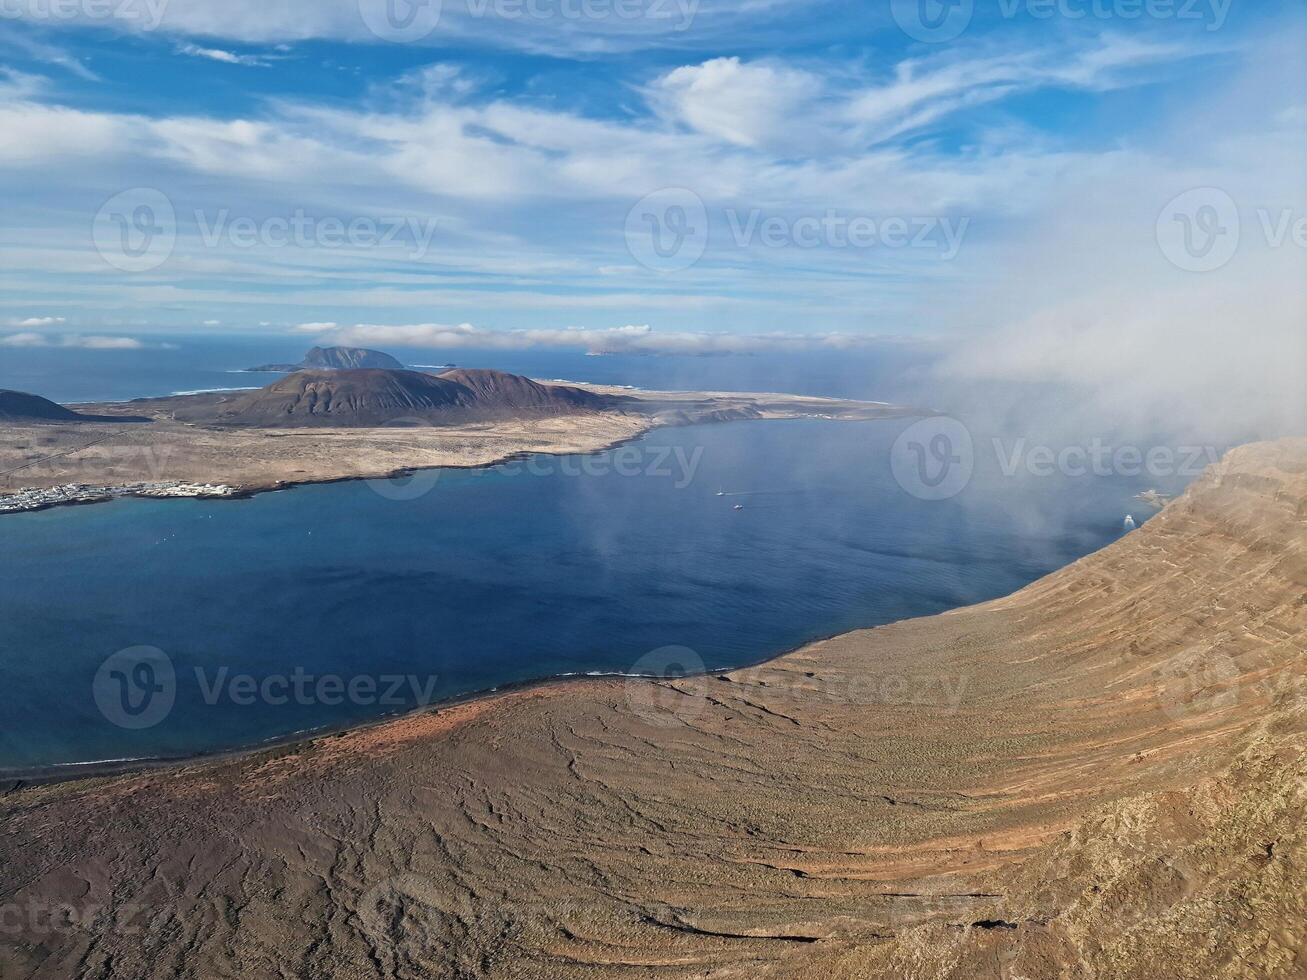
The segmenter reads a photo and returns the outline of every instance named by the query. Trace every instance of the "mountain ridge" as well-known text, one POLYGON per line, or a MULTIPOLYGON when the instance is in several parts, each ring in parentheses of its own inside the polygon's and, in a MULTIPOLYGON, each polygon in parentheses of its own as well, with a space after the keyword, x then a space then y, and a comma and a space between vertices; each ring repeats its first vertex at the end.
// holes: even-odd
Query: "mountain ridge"
POLYGON ((347 370, 368 368, 390 370, 401 370, 405 367, 399 360, 388 354, 377 350, 339 346, 327 347, 314 346, 298 364, 272 364, 246 369, 248 373, 287 373, 303 370, 347 370))
POLYGON ((362 368, 339 370, 296 371, 258 390, 226 396, 212 406, 199 402, 194 409, 180 411, 177 418, 224 425, 268 427, 333 426, 373 426, 393 424, 400 421, 427 422, 564 414, 598 411, 616 404, 616 400, 574 387, 541 384, 526 378, 498 371, 457 369, 440 374, 413 371, 362 368))

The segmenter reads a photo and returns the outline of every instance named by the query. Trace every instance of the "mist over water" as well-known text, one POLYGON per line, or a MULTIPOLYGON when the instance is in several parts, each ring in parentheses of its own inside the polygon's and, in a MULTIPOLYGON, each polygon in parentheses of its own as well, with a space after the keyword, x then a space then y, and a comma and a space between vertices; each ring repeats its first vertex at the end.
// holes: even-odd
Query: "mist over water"
MULTIPOLYGON (((913 419, 869 423, 753 422, 656 431, 625 451, 435 474, 426 493, 378 493, 367 482, 307 487, 238 502, 130 501, 0 519, 0 645, 6 665, 0 769, 209 752, 394 713, 415 704, 560 674, 636 671, 646 654, 670 646, 689 648, 707 670, 753 663, 817 638, 1002 596, 1120 537, 1126 512, 1146 521, 1153 510, 1133 497, 1146 488, 1179 492, 1192 473, 1094 472, 1090 457, 1045 458, 1067 445, 1042 446, 1040 427, 1009 406, 1028 405, 1034 417, 1052 390, 1029 385, 1001 402, 981 387, 942 386, 933 378, 931 352, 894 346, 883 352, 713 358, 603 357, 538 352, 459 355, 451 360, 554 378, 664 388, 796 391, 917 404, 952 413, 966 425, 973 450, 966 481, 948 500, 922 499, 891 463, 913 419), (142 730, 115 725, 95 697, 97 671, 117 652, 142 647, 164 651, 176 676, 176 704, 163 720, 142 730), (405 677, 398 703, 241 703, 211 692, 237 675, 261 681, 298 672, 313 677, 405 677)), ((111 353, 58 351, 60 371, 41 361, 51 352, 23 350, 0 366, 0 386, 25 386, 69 402, 257 382, 266 376, 228 374, 232 368, 301 355, 292 345, 186 340, 171 349, 111 353)), ((1114 449, 1126 435, 1106 428, 1079 434, 1114 449)), ((445 363, 430 352, 394 351, 408 363, 445 363)))

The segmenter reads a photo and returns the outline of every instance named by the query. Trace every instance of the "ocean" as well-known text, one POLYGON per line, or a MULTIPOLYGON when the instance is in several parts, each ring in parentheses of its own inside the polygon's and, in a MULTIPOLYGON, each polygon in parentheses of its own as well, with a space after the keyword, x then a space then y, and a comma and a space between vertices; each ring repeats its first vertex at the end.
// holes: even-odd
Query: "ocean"
MULTIPOLYGON (((910 420, 849 423, 808 420, 734 423, 657 431, 627 447, 586 457, 543 457, 480 470, 423 471, 406 481, 354 482, 298 488, 239 501, 128 501, 0 518, 0 769, 10 772, 107 760, 178 757, 250 746, 302 732, 353 724, 441 700, 551 676, 725 669, 766 659, 818 638, 1002 596, 1117 539, 1125 512, 1150 513, 1133 495, 1153 485, 1172 492, 1185 482, 1148 475, 1016 475, 978 431, 975 470, 964 489, 945 500, 923 499, 892 466, 892 448, 910 420)), ((643 386, 795 390, 898 401, 915 368, 899 363, 850 371, 849 357, 797 361, 766 358, 587 358, 581 355, 430 356, 413 363, 456 362, 555 377, 643 386)), ((130 352, 36 350, 0 364, 0 387, 22 387, 69 402, 234 386, 232 369, 302 354, 277 344, 212 341, 213 345, 130 352)))

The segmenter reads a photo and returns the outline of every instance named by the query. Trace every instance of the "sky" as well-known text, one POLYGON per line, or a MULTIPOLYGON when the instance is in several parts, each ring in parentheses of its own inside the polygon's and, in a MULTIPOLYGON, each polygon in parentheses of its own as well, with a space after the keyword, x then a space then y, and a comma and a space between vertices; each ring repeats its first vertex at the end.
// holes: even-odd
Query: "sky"
POLYGON ((1236 364, 1252 395, 1302 333, 1307 22, 1299 4, 1277 0, 213 0, 0 0, 0 347, 59 345, 112 348, 186 331, 298 334, 319 341, 457 349, 577 348, 595 352, 721 353, 946 340, 959 378, 1105 375, 1104 397, 1184 396, 1198 379, 1236 364), (1169 368, 1114 378, 1121 364, 1160 360, 1169 368))

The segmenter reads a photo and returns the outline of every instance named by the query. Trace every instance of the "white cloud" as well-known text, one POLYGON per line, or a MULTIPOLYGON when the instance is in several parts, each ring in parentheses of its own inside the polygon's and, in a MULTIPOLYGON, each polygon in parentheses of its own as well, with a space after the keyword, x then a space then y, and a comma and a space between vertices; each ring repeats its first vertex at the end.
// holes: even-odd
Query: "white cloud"
POLYGON ((17 348, 54 347, 100 350, 132 350, 145 348, 146 344, 133 338, 123 337, 67 335, 55 337, 49 335, 27 332, 0 337, 0 346, 17 348))
POLYGON ((17 101, 0 107, 0 131, 6 135, 0 142, 0 166, 28 166, 57 161, 66 166, 81 159, 117 155, 131 150, 133 136, 141 131, 141 122, 133 117, 84 111, 58 106, 47 106, 31 102, 17 101))
MULTIPOLYGON (((1017 125, 1017 115, 967 131, 968 143, 934 139, 931 124, 962 108, 1053 85, 1098 90, 1148 77, 1191 51, 1076 33, 1078 40, 1036 49, 960 46, 900 65, 696 59, 637 88, 627 114, 553 108, 536 93, 507 97, 444 64, 426 66, 391 87, 369 86, 356 103, 273 101, 237 116, 138 116, 54 106, 40 80, 18 80, 7 102, 0 95, 0 174, 12 204, 0 233, 0 313, 18 315, 55 302, 81 325, 222 318, 224 323, 422 321, 432 317, 526 329, 545 319, 603 329, 606 323, 646 322, 701 337, 718 328, 794 332, 797 323, 823 331, 932 332, 994 311, 978 303, 955 312, 948 303, 993 283, 1012 288, 1002 246, 1053 207, 1078 215, 1084 204, 1064 192, 1130 169, 1174 171, 1164 148, 1119 139, 1107 123, 1071 144, 1017 125), (797 249, 734 245, 725 215, 731 210, 744 221, 754 208, 766 216, 854 215, 971 218, 961 255, 951 263, 919 249, 797 249), (320 218, 407 216, 439 223, 430 247, 417 259, 407 241, 390 248, 239 248, 204 242, 195 219, 284 219, 300 208, 320 218), (163 189, 177 206, 178 247, 163 266, 142 276, 119 276, 94 252, 87 227, 100 204, 127 186, 163 189), (709 209, 712 235, 707 255, 691 269, 663 277, 634 263, 622 232, 629 211, 644 194, 672 185, 693 189, 709 209)), ((1024 298, 1040 288, 1026 276, 1020 291, 1024 298)))
POLYGON ((13 49, 30 58, 58 67, 86 81, 99 81, 99 77, 84 65, 80 60, 64 49, 44 42, 24 32, 12 31, 0 31, 0 49, 7 48, 13 49))
MULTIPOLYGON (((678 47, 714 36, 739 37, 741 17, 748 17, 759 27, 809 4, 810 0, 647 0, 637 4, 592 3, 587 5, 541 0, 529 5, 445 1, 433 31, 411 43, 432 48, 467 42, 555 55, 589 56, 654 47, 678 47)), ((117 5, 122 16, 106 17, 87 10, 97 4, 64 4, 69 21, 86 27, 245 43, 280 43, 323 39, 378 44, 382 41, 367 23, 383 23, 383 0, 187 0, 142 0, 117 5)), ((13 15, 47 23, 49 2, 13 2, 13 15)))
POLYGON ((1286 102, 1307 94, 1284 89, 1280 66, 1294 61, 1296 41, 1287 39, 1266 46, 1247 72, 1227 79, 1223 94, 1191 118, 1182 116, 1158 133, 1155 153, 1122 153, 1102 159, 1094 170, 1072 175, 1044 212, 1045 220, 1001 249, 994 259, 1010 275, 991 279, 956 302, 940 297, 940 315, 973 328, 960 331, 944 369, 948 381, 1032 382, 1057 386, 1062 393, 1060 425, 1091 433, 1096 420, 1111 419, 1138 432, 1171 433, 1214 444, 1307 431, 1307 382, 1300 368, 1307 360, 1307 279, 1303 279, 1304 251, 1289 238, 1276 242, 1273 229, 1307 219, 1307 188, 1301 179, 1307 159, 1307 134, 1286 102), (1210 188, 1232 200, 1238 216, 1221 216, 1222 235, 1237 235, 1238 246, 1225 265, 1198 273, 1174 265, 1157 237, 1171 202, 1196 188, 1210 188))
POLYGON ((696 65, 679 67, 658 78, 648 90, 648 96, 664 117, 681 122, 695 131, 739 146, 754 147, 787 141, 791 148, 799 141, 796 127, 803 127, 812 103, 821 95, 824 85, 821 79, 807 72, 778 65, 761 63, 745 64, 737 57, 721 57, 696 65))
POLYGON ((57 317, 48 316, 44 317, 31 317, 9 321, 9 325, 16 328, 28 330, 60 325, 66 322, 65 317, 57 317))
POLYGON ((204 47, 189 43, 178 45, 177 50, 179 54, 211 60, 227 64, 260 67, 265 67, 270 63, 267 59, 259 56, 251 55, 242 55, 222 49, 204 47))
POLYGON ((402 325, 359 324, 342 327, 335 324, 302 324, 297 331, 327 335, 322 339, 339 344, 362 345, 390 345, 452 350, 465 349, 502 350, 553 349, 580 350, 595 354, 633 353, 662 354, 721 354, 822 349, 846 349, 883 344, 894 339, 863 334, 733 333, 674 331, 659 332, 644 324, 605 328, 568 327, 540 329, 502 330, 479 327, 468 323, 454 324, 427 323, 402 325))
POLYGON ((4 337, 0 337, 0 346, 11 347, 35 347, 50 346, 47 338, 40 334, 28 332, 4 337))

